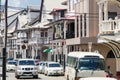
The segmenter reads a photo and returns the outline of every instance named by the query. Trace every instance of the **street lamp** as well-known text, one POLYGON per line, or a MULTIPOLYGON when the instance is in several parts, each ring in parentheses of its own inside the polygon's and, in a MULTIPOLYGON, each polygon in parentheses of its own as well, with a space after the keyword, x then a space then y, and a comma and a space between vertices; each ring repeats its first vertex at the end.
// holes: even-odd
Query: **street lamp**
POLYGON ((6 53, 7 41, 7 8, 8 0, 5 0, 5 23, 4 36, 5 34, 4 38, 5 40, 3 50, 3 61, 2 74, 2 79, 5 80, 6 80, 6 53))

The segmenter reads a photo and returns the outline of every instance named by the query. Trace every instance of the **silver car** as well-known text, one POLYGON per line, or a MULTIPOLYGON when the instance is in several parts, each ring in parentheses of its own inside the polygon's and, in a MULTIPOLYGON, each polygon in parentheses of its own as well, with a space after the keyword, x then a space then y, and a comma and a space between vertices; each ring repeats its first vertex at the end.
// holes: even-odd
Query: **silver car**
POLYGON ((20 59, 17 61, 15 73, 15 76, 18 80, 20 77, 21 76, 33 76, 33 78, 38 78, 38 68, 35 64, 35 60, 33 59, 20 59))

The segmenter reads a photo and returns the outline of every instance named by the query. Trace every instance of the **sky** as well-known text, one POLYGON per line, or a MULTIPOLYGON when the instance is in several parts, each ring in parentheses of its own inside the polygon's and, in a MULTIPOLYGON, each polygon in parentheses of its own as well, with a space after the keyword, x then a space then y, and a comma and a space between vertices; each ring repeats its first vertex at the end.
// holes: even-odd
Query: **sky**
MULTIPOLYGON (((42 0, 8 0, 8 6, 19 7, 26 8, 28 4, 29 5, 40 5, 40 1, 42 0)), ((4 5, 5 1, 6 0, 1 0, 1 4, 4 5)))

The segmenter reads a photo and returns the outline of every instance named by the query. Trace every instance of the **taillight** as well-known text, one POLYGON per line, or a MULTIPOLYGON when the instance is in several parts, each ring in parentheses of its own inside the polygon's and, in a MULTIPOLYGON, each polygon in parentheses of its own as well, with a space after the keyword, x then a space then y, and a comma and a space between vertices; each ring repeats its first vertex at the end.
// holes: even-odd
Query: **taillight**
POLYGON ((80 77, 77 77, 77 80, 80 80, 80 77))
POLYGON ((118 80, 120 79, 120 72, 117 72, 116 76, 118 80))
POLYGON ((110 77, 110 74, 108 73, 106 73, 106 77, 110 77))

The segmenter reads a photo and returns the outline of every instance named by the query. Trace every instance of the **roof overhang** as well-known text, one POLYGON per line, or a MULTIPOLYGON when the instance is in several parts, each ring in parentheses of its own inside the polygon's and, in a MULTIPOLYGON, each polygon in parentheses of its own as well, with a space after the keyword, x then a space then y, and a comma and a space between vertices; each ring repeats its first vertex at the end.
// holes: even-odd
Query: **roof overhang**
POLYGON ((74 21, 75 19, 75 17, 66 17, 68 18, 64 18, 54 21, 55 22, 50 22, 50 23, 43 25, 46 26, 51 26, 57 23, 63 22, 66 21, 74 21))

